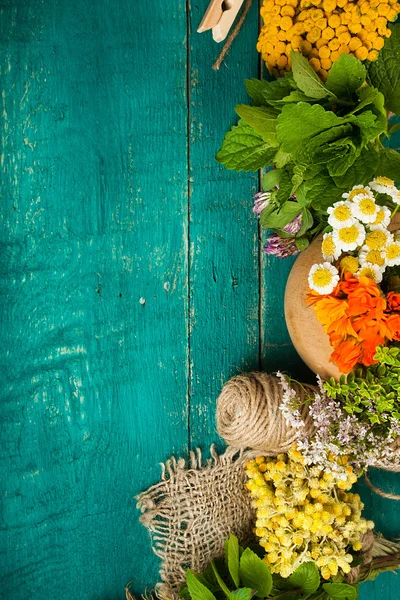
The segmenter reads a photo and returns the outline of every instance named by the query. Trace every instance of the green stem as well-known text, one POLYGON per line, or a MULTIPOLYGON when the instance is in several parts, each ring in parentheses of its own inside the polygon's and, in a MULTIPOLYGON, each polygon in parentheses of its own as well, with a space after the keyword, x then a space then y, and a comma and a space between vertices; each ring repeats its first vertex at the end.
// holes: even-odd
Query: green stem
POLYGON ((393 219, 393 218, 397 212, 399 208, 400 205, 397 204, 391 216, 391 219, 393 219))

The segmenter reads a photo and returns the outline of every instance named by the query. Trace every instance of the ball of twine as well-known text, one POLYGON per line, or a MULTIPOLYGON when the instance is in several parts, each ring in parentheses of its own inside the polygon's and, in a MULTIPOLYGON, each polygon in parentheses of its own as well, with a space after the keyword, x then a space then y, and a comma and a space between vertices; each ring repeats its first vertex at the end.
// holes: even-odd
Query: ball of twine
MULTIPOLYGON (((260 451, 265 455, 272 456, 288 450, 298 437, 298 431, 287 423, 280 408, 283 398, 282 389, 279 380, 276 376, 258 372, 236 376, 226 383, 217 401, 217 427, 219 435, 230 445, 236 448, 249 448, 260 451)), ((303 406, 301 410, 305 426, 302 432, 312 436, 315 431, 314 423, 308 412, 307 407, 303 406)), ((307 394, 316 390, 311 386, 292 383, 300 402, 304 400, 307 394)))
MULTIPOLYGON (((232 447, 240 449, 252 449, 268 456, 275 456, 280 453, 285 453, 298 438, 300 432, 288 424, 280 408, 283 398, 283 391, 279 380, 276 376, 258 372, 236 376, 226 383, 217 401, 217 427, 219 435, 232 447)), ((300 410, 305 427, 301 429, 302 435, 313 436, 316 430, 313 421, 308 412, 307 404, 302 402, 307 396, 314 393, 316 388, 307 384, 302 385, 292 382, 292 386, 301 405, 300 410)), ((397 441, 392 447, 393 451, 393 460, 387 463, 378 460, 373 466, 379 469, 396 472, 400 472, 400 445, 397 441)), ((383 497, 395 500, 400 500, 400 496, 392 493, 385 492, 374 486, 365 472, 365 481, 372 490, 383 497)))

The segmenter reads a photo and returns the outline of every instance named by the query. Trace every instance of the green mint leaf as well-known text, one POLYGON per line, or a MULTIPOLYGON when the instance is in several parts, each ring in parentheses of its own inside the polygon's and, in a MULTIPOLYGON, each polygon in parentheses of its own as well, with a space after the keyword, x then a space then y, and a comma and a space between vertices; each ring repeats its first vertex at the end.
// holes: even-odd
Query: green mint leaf
POLYGON ((241 120, 238 125, 233 127, 225 136, 222 146, 216 156, 216 160, 222 164, 228 169, 234 170, 255 171, 263 167, 273 165, 276 148, 272 148, 269 144, 265 142, 259 134, 251 127, 241 120))
POLYGON ((327 175, 322 174, 317 177, 303 182, 299 187, 296 193, 297 201, 304 206, 306 204, 316 210, 324 211, 342 198, 343 189, 339 189, 335 184, 332 178, 327 175))
POLYGON ((311 98, 306 94, 299 90, 293 90, 290 94, 282 99, 282 102, 285 103, 297 102, 301 101, 306 102, 318 102, 319 99, 313 98, 311 98))
POLYGON ((400 153, 392 149, 385 148, 380 150, 379 155, 379 167, 377 170, 377 175, 387 177, 393 180, 400 184, 400 153))
POLYGON ((288 104, 284 106, 281 113, 278 117, 277 132, 277 137, 278 141, 281 145, 281 150, 292 154, 295 162, 302 162, 307 165, 308 161, 300 160, 307 151, 311 155, 314 153, 313 138, 319 134, 337 126, 347 123, 331 111, 326 111, 321 105, 312 105, 305 103, 299 103, 297 104, 288 104), (310 141, 310 150, 305 148, 310 141))
POLYGON ((357 93, 358 99, 358 105, 348 114, 355 114, 359 112, 367 106, 371 105, 375 100, 377 96, 380 92, 375 88, 371 86, 367 85, 359 89, 357 93))
POLYGON ((241 557, 239 571, 241 581, 246 587, 257 590, 255 595, 260 598, 264 598, 269 595, 272 589, 272 577, 268 566, 253 552, 248 548, 246 548, 241 557))
POLYGON ((296 237, 300 239, 308 230, 312 227, 314 222, 313 219, 311 212, 305 207, 301 212, 302 216, 302 222, 301 227, 297 234, 296 233, 296 237))
POLYGON ((369 78, 373 86, 377 88, 383 95, 385 99, 385 105, 387 109, 397 114, 400 114, 400 72, 399 68, 400 60, 400 24, 390 25, 392 33, 391 37, 385 40, 384 46, 380 52, 377 60, 368 64, 368 72, 369 78))
POLYGON ((293 76, 298 88, 310 98, 321 99, 333 95, 325 86, 322 81, 312 68, 306 58, 299 53, 292 51, 291 54, 293 76))
POLYGON ((250 600, 254 597, 255 591, 255 590, 248 588, 241 588, 229 594, 229 600, 250 600))
POLYGON ((261 186, 263 191, 269 191, 273 189, 278 186, 281 178, 281 169, 272 169, 268 171, 268 172, 264 174, 261 180, 261 186))
POLYGON ((189 591, 192 600, 216 600, 214 594, 204 585, 198 580, 196 576, 192 571, 188 570, 186 574, 186 579, 187 587, 189 591))
POLYGON ((294 89, 289 79, 285 78, 281 78, 275 81, 260 80, 256 79, 245 80, 246 89, 248 94, 257 106, 262 106, 269 105, 273 106, 277 103, 281 102, 283 98, 289 94, 294 89))
POLYGON ((300 565, 289 578, 289 582, 291 583, 293 587, 300 587, 304 594, 312 594, 316 592, 319 587, 320 583, 320 577, 318 569, 314 562, 307 562, 300 565))
POLYGON ((228 568, 230 574, 233 582, 236 587, 239 587, 240 583, 239 574, 239 547, 238 538, 232 534, 231 534, 226 544, 226 552, 228 568))
POLYGON ((277 115, 280 113, 275 109, 271 107, 254 107, 246 105, 238 105, 235 110, 241 119, 242 119, 260 135, 265 142, 274 147, 278 146, 276 135, 277 115))
POLYGON ((366 147, 361 151, 360 155, 352 165, 348 169, 344 175, 336 176, 335 174, 332 178, 336 186, 343 191, 349 190, 354 186, 360 184, 366 185, 371 181, 378 171, 377 170, 379 159, 379 154, 373 147, 366 147))
POLYGON ((339 98, 351 98, 354 92, 364 83, 366 76, 366 70, 361 61, 349 54, 342 54, 333 64, 329 72, 325 87, 339 98))
POLYGON ((358 587, 350 585, 341 583, 327 583, 323 584, 323 588, 326 592, 331 600, 356 600, 358 596, 358 587))
POLYGON ((272 229, 281 229, 301 213, 303 206, 296 201, 286 201, 281 207, 271 210, 266 210, 261 213, 260 222, 262 226, 272 229))

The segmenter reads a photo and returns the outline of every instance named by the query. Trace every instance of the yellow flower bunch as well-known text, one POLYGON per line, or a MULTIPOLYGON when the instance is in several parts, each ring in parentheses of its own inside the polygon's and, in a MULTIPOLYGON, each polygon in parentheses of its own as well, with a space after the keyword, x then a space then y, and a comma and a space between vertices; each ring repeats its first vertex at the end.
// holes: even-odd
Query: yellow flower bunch
POLYGON ((278 76, 291 69, 290 55, 292 50, 299 52, 308 58, 310 65, 325 80, 332 64, 343 53, 355 55, 359 60, 377 60, 379 50, 383 47, 385 38, 390 37, 392 31, 387 27, 388 21, 395 21, 400 11, 400 3, 396 0, 360 0, 356 2, 349 0, 264 0, 260 13, 264 22, 257 44, 257 50, 261 53, 269 72, 278 76))
POLYGON ((306 465, 302 454, 293 446, 287 455, 281 454, 277 458, 259 457, 247 463, 246 473, 249 479, 247 487, 250 491, 257 514, 255 533, 260 539, 260 544, 266 551, 265 560, 273 573, 279 573, 283 577, 288 577, 303 562, 313 560, 319 568, 324 579, 329 579, 340 571, 348 574, 353 557, 348 551, 351 546, 355 552, 362 548, 361 536, 374 526, 373 522, 367 521, 361 517, 363 505, 358 494, 348 493, 357 478, 351 467, 346 465, 344 459, 341 473, 329 473, 316 466, 306 465))

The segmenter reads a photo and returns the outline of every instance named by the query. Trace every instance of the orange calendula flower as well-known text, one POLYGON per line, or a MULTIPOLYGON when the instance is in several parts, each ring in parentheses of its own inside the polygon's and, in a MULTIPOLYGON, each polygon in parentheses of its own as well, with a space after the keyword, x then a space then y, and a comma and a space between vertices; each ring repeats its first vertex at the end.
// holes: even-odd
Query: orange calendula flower
POLYGON ((400 341, 400 294, 389 292, 386 299, 381 289, 372 279, 365 277, 356 278, 350 273, 343 273, 341 279, 331 294, 322 296, 309 293, 307 299, 308 304, 312 305, 318 319, 328 336, 333 350, 330 360, 336 364, 342 373, 348 373, 358 364, 369 366, 375 363, 374 357, 378 346, 384 345, 389 341, 400 341))
POLYGON ((387 294, 386 300, 387 298, 387 304, 390 310, 395 311, 400 311, 400 295, 392 291, 387 294))
POLYGON ((355 338, 348 338, 340 343, 336 348, 330 357, 330 361, 335 363, 340 371, 345 374, 349 373, 361 360, 363 352, 361 345, 355 338))

